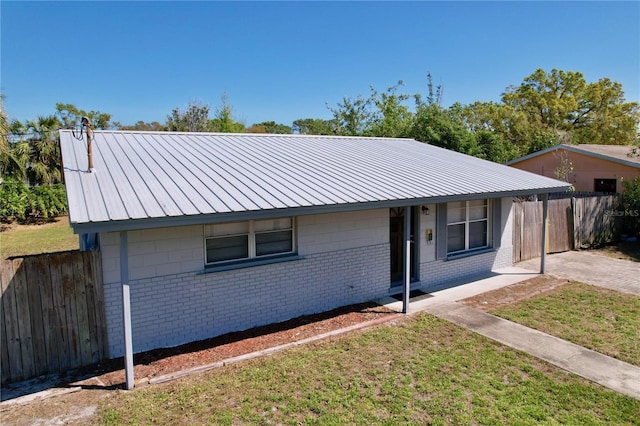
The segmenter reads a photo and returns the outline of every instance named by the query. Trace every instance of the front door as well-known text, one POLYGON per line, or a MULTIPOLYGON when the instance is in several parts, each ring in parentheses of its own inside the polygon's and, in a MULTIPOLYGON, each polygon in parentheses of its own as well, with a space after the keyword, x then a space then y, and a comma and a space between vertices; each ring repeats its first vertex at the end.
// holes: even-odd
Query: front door
MULTIPOLYGON (((390 208, 390 242, 391 262, 390 281, 392 286, 398 286, 403 284, 404 262, 405 240, 404 231, 405 233, 405 208, 390 208)), ((415 279, 415 244, 412 244, 412 249, 410 250, 411 262, 411 279, 415 279)), ((411 214, 411 240, 414 241, 414 232, 416 220, 415 221, 416 214, 411 214)))

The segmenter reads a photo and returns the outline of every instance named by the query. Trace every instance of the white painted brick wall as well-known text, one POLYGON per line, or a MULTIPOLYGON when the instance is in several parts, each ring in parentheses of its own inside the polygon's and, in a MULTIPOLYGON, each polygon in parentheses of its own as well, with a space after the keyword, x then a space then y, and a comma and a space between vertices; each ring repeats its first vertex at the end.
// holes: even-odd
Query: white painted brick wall
MULTIPOLYGON (((134 231, 128 232, 129 254, 129 274, 131 280, 189 272, 202 271, 204 267, 204 226, 185 226, 134 231)), ((297 218, 297 232, 298 254, 304 255, 321 253, 380 244, 389 242, 388 221, 388 208, 364 211, 301 216, 297 218)), ((101 247, 103 263, 103 275, 105 283, 120 282, 120 233, 102 233, 101 238, 101 247)))
POLYGON ((502 234, 499 250, 456 259, 440 261, 435 260, 435 243, 426 245, 425 231, 431 227, 434 231, 434 242, 436 229, 435 220, 430 216, 421 215, 421 224, 422 236, 420 262, 420 283, 427 288, 443 285, 463 279, 485 275, 496 269, 512 266, 512 217, 511 213, 512 203, 512 198, 502 198, 501 220, 502 234))
POLYGON ((321 253, 367 246, 389 242, 389 209, 384 209, 304 216, 297 217, 298 231, 298 252, 302 255, 321 253))
POLYGON ((418 209, 418 216, 420 223, 420 231, 418 236, 415 236, 414 240, 419 244, 420 263, 426 263, 435 260, 436 256, 436 246, 435 242, 436 238, 436 212, 437 206, 435 204, 424 205, 429 208, 430 214, 426 215, 422 214, 421 209, 418 209), (433 240, 430 243, 427 239, 427 230, 432 229, 433 240))
MULTIPOLYGON (((134 352, 176 345, 320 311, 377 298, 388 293, 390 262, 389 231, 389 209, 378 209, 368 211, 304 216, 298 217, 296 229, 299 255, 305 256, 302 260, 216 273, 202 274, 204 267, 203 226, 194 226, 129 232, 130 273, 134 352)), ((511 265, 512 253, 511 228, 511 199, 504 199, 502 216, 504 228, 501 248, 497 251, 449 261, 435 261, 436 207, 430 204, 431 216, 420 215, 420 276, 423 284, 432 286, 486 273, 494 269, 511 265), (424 232, 430 228, 434 230, 434 244, 427 245, 424 232)), ((119 233, 101 234, 106 307, 110 357, 121 356, 123 352, 121 292, 119 269, 119 233)))
MULTIPOLYGON (((370 246, 310 255, 301 260, 231 271, 203 274, 192 272, 165 276, 161 278, 131 280, 132 329, 135 353, 161 347, 169 347, 226 333, 285 320, 296 316, 324 311, 341 306, 372 300, 387 294, 389 286, 389 245, 385 243, 370 246)), ((119 282, 105 285, 105 303, 109 341, 109 356, 114 357, 123 356, 121 292, 119 282)))
MULTIPOLYGON (((182 227, 166 228, 132 231, 128 232, 129 268, 130 280, 201 270, 204 265, 204 249, 203 226, 184 226, 182 227)), ((103 278, 105 283, 120 282, 120 233, 102 233, 100 237, 103 265, 103 278)))

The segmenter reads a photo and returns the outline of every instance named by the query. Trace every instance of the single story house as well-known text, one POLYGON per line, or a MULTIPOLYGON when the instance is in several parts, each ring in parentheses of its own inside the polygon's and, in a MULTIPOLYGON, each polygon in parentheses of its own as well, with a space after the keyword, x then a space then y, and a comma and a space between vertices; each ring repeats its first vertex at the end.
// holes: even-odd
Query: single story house
POLYGON ((640 175, 640 153, 632 153, 633 146, 580 144, 576 145, 557 145, 505 163, 512 167, 545 176, 557 178, 559 172, 564 180, 573 185, 576 191, 614 193, 620 193, 624 190, 620 180, 632 180, 640 175))
POLYGON ((95 131, 81 137, 66 129, 60 133, 70 223, 84 245, 95 240, 101 252, 109 353, 112 358, 125 355, 128 387, 133 387, 133 353, 181 344, 402 292, 407 308, 409 288, 429 288, 512 265, 512 197, 566 191, 566 183, 408 139, 289 135, 95 131))

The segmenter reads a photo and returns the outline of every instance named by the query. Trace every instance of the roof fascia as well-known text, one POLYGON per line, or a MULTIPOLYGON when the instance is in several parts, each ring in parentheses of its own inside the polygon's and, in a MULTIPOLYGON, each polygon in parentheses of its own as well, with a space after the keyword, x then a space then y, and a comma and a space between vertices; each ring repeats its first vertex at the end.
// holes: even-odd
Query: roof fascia
POLYGON ((557 145, 534 153, 506 162, 505 165, 511 165, 517 163, 551 152, 562 149, 580 154, 621 164, 635 168, 640 168, 640 164, 604 154, 596 153, 571 145, 557 145))
POLYGON ((175 216, 156 218, 103 222, 71 223, 74 232, 78 234, 108 232, 129 231, 154 228, 209 224, 236 221, 265 219, 282 217, 329 213, 335 213, 378 209, 440 203, 447 202, 463 201, 481 198, 497 198, 536 195, 548 193, 564 192, 569 189, 570 185, 565 186, 541 188, 533 190, 521 190, 487 193, 461 194, 445 196, 409 199, 377 201, 373 202, 328 205, 290 208, 235 212, 187 216, 175 216))
POLYGON ((574 152, 593 157, 614 162, 625 165, 635 168, 640 168, 640 164, 612 156, 604 154, 596 153, 576 147, 570 146, 570 150, 574 152))
POLYGON ((543 155, 549 152, 552 152, 556 150, 565 148, 568 146, 566 145, 557 145, 550 147, 524 156, 513 160, 511 160, 505 163, 505 165, 510 165, 533 158, 543 155))

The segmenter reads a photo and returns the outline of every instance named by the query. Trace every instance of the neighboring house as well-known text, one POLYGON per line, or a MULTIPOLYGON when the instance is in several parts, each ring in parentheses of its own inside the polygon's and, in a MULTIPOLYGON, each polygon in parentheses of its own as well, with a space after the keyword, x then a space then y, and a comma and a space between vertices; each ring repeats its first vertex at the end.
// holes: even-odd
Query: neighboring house
POLYGON ((512 265, 512 197, 566 191, 566 183, 407 139, 321 136, 100 131, 92 134, 93 169, 88 172, 87 141, 65 130, 60 132, 71 227, 79 234, 97 235, 102 256, 109 355, 113 357, 180 344, 399 293, 406 294, 409 286, 404 270, 409 270, 412 287, 429 288, 512 265))
POLYGON ((615 193, 624 191, 620 179, 630 180, 640 176, 640 152, 632 156, 632 146, 578 144, 580 145, 557 145, 505 163, 512 167, 545 176, 564 180, 573 185, 576 191, 615 193))

